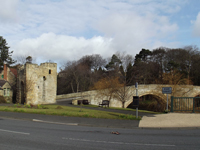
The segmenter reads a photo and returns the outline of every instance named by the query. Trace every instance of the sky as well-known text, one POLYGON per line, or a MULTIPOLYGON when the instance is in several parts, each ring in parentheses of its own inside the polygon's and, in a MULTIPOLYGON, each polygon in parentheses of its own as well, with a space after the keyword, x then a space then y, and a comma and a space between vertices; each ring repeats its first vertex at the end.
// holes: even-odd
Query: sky
POLYGON ((11 52, 13 50, 13 58, 17 58, 30 55, 39 63, 45 62, 50 60, 57 63, 60 67, 64 62, 77 60, 86 55, 99 54, 105 58, 111 57, 115 52, 124 52, 133 56, 139 53, 142 48, 152 50, 159 47, 180 48, 190 45, 196 46, 200 48, 200 0, 0 0, 0 36, 6 39, 11 52))

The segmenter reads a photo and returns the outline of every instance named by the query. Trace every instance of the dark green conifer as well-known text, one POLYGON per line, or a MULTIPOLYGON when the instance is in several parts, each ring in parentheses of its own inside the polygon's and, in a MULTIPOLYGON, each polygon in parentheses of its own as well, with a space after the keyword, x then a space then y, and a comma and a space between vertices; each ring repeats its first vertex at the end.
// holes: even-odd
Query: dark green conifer
POLYGON ((9 66, 14 63, 16 62, 11 58, 13 51, 10 52, 9 49, 11 47, 6 46, 8 45, 6 41, 6 39, 4 39, 1 35, 0 38, 0 70, 4 69, 3 68, 4 63, 5 63, 9 66))

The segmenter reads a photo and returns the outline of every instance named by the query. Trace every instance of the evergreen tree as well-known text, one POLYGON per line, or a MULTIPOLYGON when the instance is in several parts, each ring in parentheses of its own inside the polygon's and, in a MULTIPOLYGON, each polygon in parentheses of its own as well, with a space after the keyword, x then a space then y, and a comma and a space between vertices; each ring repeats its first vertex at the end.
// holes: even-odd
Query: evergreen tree
POLYGON ((32 63, 32 59, 33 60, 31 56, 27 56, 29 57, 26 57, 26 62, 28 63, 32 63))
POLYGON ((107 70, 116 70, 117 69, 118 70, 119 69, 119 65, 122 63, 120 59, 114 54, 113 55, 110 62, 105 66, 107 70))
POLYGON ((126 76, 125 73, 124 69, 122 65, 120 65, 119 70, 121 74, 121 75, 125 77, 126 76))
POLYGON ((148 59, 150 55, 151 57, 152 52, 150 50, 146 49, 142 49, 139 54, 136 54, 135 59, 135 64, 136 64, 142 61, 142 62, 146 62, 148 59))
POLYGON ((134 79, 133 76, 134 78, 133 73, 133 67, 130 62, 127 67, 126 78, 127 82, 128 80, 128 85, 134 85, 135 81, 136 80, 132 80, 134 79))
POLYGON ((16 62, 11 58, 13 51, 9 52, 9 48, 11 48, 7 46, 7 43, 5 39, 1 36, 0 37, 0 70, 4 69, 3 68, 4 63, 7 63, 8 66, 14 63, 16 62))

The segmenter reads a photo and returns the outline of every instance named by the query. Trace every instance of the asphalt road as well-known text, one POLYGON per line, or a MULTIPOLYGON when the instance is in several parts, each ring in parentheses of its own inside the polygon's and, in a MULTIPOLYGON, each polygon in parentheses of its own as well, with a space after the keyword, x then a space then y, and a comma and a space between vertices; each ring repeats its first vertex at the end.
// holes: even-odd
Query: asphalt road
POLYGON ((194 150, 200 149, 200 145, 199 141, 200 137, 200 130, 198 129, 171 130, 165 129, 166 130, 156 129, 115 129, 95 127, 74 126, 45 123, 34 122, 26 120, 22 120, 4 119, 0 118, 0 149, 5 150, 67 150, 80 150, 120 150, 124 149, 129 150, 161 150, 159 149, 166 150, 194 150), (118 135, 110 133, 113 131, 116 132, 117 130, 120 134, 118 135))

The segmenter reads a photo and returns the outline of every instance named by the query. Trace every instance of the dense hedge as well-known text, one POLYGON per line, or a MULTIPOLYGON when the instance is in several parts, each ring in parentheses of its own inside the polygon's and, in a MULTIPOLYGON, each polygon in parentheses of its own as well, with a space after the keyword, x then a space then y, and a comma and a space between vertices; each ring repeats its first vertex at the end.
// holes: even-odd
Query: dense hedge
POLYGON ((2 96, 0 96, 0 103, 6 103, 6 101, 4 97, 2 96))

